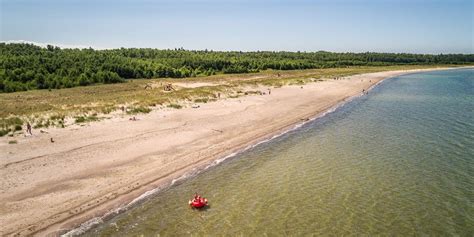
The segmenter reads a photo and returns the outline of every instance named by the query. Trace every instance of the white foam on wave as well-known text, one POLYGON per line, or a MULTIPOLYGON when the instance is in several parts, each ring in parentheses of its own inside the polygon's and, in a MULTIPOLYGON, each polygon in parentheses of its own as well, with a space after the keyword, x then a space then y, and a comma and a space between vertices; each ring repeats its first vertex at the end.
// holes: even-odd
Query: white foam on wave
MULTIPOLYGON (((213 161, 202 169, 194 168, 189 172, 173 180, 168 184, 155 188, 144 193, 127 204, 122 206, 107 213, 101 217, 95 217, 76 228, 60 236, 70 237, 82 234, 100 224, 104 223, 104 219, 112 217, 120 213, 125 211, 139 203, 146 200, 166 188, 175 185, 177 182, 182 181, 195 176, 208 169, 220 164, 226 160, 251 149, 275 139, 288 133, 296 130, 309 123, 325 116, 336 111, 353 100, 364 95, 364 92, 356 95, 349 97, 333 106, 321 113, 304 121, 297 123, 290 128, 274 135, 266 139, 261 140, 242 149, 217 159, 213 161)), ((367 91, 371 90, 387 79, 392 78, 390 77, 376 83, 367 89, 367 91)))

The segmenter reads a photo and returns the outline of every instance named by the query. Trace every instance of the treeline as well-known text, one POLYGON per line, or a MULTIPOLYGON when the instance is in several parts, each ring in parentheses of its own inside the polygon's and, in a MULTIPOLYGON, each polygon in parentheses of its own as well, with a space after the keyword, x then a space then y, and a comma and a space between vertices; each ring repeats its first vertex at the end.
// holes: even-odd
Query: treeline
POLYGON ((248 52, 233 51, 229 52, 220 52, 204 50, 199 51, 179 49, 170 50, 126 48, 106 50, 82 49, 62 49, 49 45, 45 48, 29 44, 12 44, 0 43, 0 92, 10 92, 34 89, 63 88, 101 83, 117 83, 122 82, 126 79, 166 77, 173 78, 204 76, 220 73, 248 73, 271 69, 285 70, 325 68, 352 66, 379 66, 409 64, 474 64, 474 54, 427 55, 421 54, 367 53, 334 53, 321 51, 317 52, 270 52, 266 51, 248 52))

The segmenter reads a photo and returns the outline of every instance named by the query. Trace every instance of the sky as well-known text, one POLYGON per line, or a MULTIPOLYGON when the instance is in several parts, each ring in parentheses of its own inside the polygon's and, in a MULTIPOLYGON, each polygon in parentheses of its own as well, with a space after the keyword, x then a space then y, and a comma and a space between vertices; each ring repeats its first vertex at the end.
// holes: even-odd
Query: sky
POLYGON ((25 41, 57 45, 61 47, 125 48, 173 48, 253 51, 311 51, 356 52, 396 52, 437 54, 442 53, 474 53, 474 1, 470 0, 377 0, 250 0, 113 0, 0 0, 1 27, 0 40, 4 42, 25 41))

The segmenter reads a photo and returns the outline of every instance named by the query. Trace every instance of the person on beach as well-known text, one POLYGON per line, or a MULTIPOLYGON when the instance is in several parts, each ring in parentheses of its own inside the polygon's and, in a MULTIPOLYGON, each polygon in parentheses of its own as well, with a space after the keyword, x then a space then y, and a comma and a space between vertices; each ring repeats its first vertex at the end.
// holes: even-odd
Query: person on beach
POLYGON ((271 90, 272 89, 268 88, 268 95, 271 95, 271 90))
POLYGON ((33 135, 32 134, 32 128, 30 123, 28 122, 27 121, 26 130, 27 134, 33 135))

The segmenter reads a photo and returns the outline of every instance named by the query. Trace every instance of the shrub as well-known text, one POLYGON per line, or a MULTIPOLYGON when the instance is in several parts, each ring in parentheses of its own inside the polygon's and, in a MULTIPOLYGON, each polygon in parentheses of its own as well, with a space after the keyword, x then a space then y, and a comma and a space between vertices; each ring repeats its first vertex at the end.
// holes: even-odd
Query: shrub
POLYGON ((112 106, 109 106, 102 108, 101 111, 103 114, 108 114, 115 110, 116 108, 112 106))
POLYGON ((12 118, 0 119, 0 127, 2 127, 4 128, 19 125, 23 125, 23 121, 20 118, 16 117, 10 117, 12 118))
POLYGON ((207 98, 197 98, 199 99, 195 99, 194 102, 197 103, 206 103, 210 100, 207 98))
POLYGON ((80 117, 76 117, 75 120, 76 123, 84 123, 86 120, 86 118, 82 116, 78 116, 80 117))
POLYGON ((81 116, 75 117, 75 122, 78 123, 83 123, 88 122, 97 121, 100 119, 96 116, 92 115, 93 116, 81 116))
POLYGON ((143 107, 141 106, 139 107, 135 107, 127 111, 127 114, 134 114, 143 113, 147 114, 145 113, 150 113, 151 111, 151 109, 147 107, 143 107))
POLYGON ((1 130, 0 131, 0 137, 2 137, 6 135, 10 132, 10 129, 3 129, 1 130))
POLYGON ((54 121, 57 120, 64 120, 65 116, 63 115, 52 115, 51 117, 50 115, 50 120, 54 121))
POLYGON ((20 118, 16 117, 12 117, 10 118, 0 119, 0 136, 3 136, 7 134, 12 131, 18 131, 22 130, 23 121, 20 118))
POLYGON ((180 109, 182 108, 182 106, 178 104, 169 104, 167 107, 171 108, 180 109))

